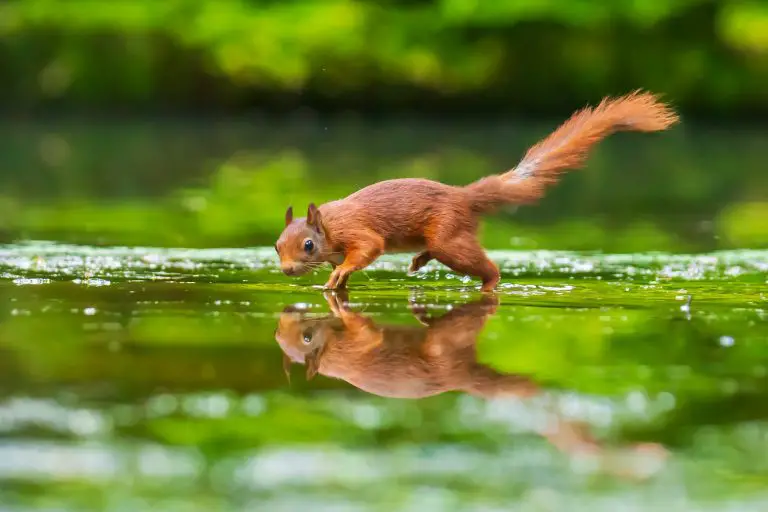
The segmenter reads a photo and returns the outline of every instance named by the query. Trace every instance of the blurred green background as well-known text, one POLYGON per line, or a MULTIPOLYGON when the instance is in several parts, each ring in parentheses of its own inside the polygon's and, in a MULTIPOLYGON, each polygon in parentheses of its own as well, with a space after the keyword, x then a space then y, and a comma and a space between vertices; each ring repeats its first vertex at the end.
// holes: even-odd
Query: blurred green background
POLYGON ((493 248, 553 248, 629 252, 641 250, 687 251, 768 246, 768 178, 765 171, 768 96, 768 3, 737 0, 554 1, 532 0, 483 2, 474 0, 304 1, 92 0, 11 0, 0 5, 0 192, 0 240, 35 238, 95 244, 194 246, 272 245, 286 206, 336 199, 380 178, 422 176, 459 184, 512 167, 527 148, 576 109, 603 97, 642 88, 660 93, 683 114, 683 124, 666 134, 621 134, 598 147, 585 172, 569 177, 539 205, 489 219, 483 242, 493 248))
POLYGON ((2 42, 3 104, 19 111, 52 106, 131 111, 137 108, 282 109, 303 105, 336 110, 351 108, 368 112, 399 109, 550 113, 560 114, 582 102, 640 86, 665 92, 687 111, 717 115, 768 113, 768 4, 755 0, 629 0, 610 2, 595 0, 531 0, 509 1, 448 0, 314 0, 286 1, 262 0, 117 0, 109 3, 92 0, 10 0, 0 10, 2 42))

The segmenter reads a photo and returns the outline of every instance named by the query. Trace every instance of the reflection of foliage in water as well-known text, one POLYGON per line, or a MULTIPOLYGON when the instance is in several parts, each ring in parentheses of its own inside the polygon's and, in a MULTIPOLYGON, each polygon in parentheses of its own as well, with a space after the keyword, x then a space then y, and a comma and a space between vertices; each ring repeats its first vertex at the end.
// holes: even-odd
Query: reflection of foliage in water
MULTIPOLYGON (((225 125, 221 132, 180 127, 160 129, 129 125, 101 131, 85 128, 60 127, 49 129, 67 150, 59 159, 48 155, 50 132, 9 133, 2 145, 0 175, 5 193, 0 198, 0 232, 26 237, 96 243, 178 246, 271 245, 279 232, 285 207, 290 203, 300 212, 310 201, 321 202, 343 196, 374 181, 396 177, 425 177, 460 185, 511 166, 527 146, 553 127, 549 125, 522 127, 495 125, 477 129, 461 125, 413 127, 398 125, 352 127, 340 122, 326 131, 321 125, 287 126, 276 131, 259 125, 249 128, 225 125), (260 150, 243 152, 253 139, 262 142, 260 150), (115 160, 115 152, 124 152, 132 158, 115 160), (212 144, 211 139, 232 142, 212 144)), ((487 219, 483 237, 489 248, 603 250, 611 252, 712 250, 718 248, 766 247, 768 240, 764 219, 768 202, 759 131, 736 135, 682 129, 662 136, 620 135, 605 142, 595 152, 585 170, 566 177, 540 204, 487 219)))

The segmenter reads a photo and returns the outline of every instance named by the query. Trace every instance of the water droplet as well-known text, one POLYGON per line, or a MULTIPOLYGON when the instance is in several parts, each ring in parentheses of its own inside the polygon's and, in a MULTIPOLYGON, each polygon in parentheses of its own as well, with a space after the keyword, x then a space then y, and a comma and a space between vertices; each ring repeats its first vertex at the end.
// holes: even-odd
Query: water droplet
POLYGON ((721 346, 725 347, 729 347, 733 346, 735 342, 734 338, 730 336, 725 335, 720 337, 719 342, 721 346))

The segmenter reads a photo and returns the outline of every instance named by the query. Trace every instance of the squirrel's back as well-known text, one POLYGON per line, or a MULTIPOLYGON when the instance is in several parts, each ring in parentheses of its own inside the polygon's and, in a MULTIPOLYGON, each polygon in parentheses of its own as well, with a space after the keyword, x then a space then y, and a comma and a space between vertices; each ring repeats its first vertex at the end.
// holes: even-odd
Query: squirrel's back
POLYGON ((426 179, 412 178, 402 178, 382 181, 365 187, 340 200, 327 203, 321 206, 321 211, 326 223, 332 227, 331 232, 334 238, 352 239, 359 234, 353 231, 361 227, 372 230, 385 240, 387 252, 417 249, 424 246, 424 236, 429 227, 439 223, 446 218, 461 218, 470 223, 472 217, 465 189, 426 179))
POLYGON ((411 204, 417 201, 414 206, 427 209, 437 202, 441 202, 461 194, 460 188, 435 181, 421 178, 400 178, 381 181, 365 187, 351 194, 343 200, 348 203, 353 202, 370 205, 374 204, 392 207, 394 203, 400 206, 407 201, 411 204))

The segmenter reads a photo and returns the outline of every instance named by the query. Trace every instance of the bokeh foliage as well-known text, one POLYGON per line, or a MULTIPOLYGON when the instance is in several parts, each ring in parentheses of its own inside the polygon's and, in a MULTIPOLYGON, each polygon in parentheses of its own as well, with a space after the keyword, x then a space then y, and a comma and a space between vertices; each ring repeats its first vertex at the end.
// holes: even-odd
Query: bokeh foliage
POLYGON ((391 106, 457 108, 502 107, 539 112, 561 110, 597 97, 642 87, 663 92, 684 108, 714 113, 768 109, 768 4, 755 0, 652 0, 607 2, 599 0, 506 0, 479 2, 475 0, 303 0, 282 2, 271 0, 119 0, 104 2, 93 0, 11 0, 0 5, 0 103, 13 108, 59 105, 99 107, 278 107, 306 103, 319 107, 355 107, 370 111, 391 106))

